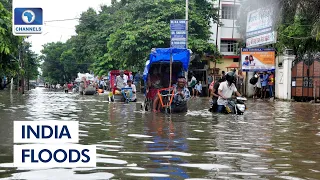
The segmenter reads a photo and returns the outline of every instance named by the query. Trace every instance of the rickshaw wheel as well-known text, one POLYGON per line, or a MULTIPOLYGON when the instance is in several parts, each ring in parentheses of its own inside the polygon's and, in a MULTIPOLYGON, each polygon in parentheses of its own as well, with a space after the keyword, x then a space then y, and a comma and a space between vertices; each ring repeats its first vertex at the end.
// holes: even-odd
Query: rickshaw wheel
POLYGON ((152 109, 152 105, 151 107, 152 101, 148 100, 150 99, 145 99, 145 101, 144 105, 145 111, 148 111, 152 109))

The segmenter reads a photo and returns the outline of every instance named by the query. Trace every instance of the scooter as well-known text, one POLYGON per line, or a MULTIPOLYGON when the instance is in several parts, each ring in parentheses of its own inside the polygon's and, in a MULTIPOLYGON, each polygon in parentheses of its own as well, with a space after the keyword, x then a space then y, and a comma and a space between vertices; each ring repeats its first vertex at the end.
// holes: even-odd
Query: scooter
POLYGON ((247 101, 247 99, 243 97, 238 97, 235 99, 228 99, 228 100, 225 106, 226 112, 228 114, 230 114, 243 115, 247 108, 245 104, 245 101, 247 101))

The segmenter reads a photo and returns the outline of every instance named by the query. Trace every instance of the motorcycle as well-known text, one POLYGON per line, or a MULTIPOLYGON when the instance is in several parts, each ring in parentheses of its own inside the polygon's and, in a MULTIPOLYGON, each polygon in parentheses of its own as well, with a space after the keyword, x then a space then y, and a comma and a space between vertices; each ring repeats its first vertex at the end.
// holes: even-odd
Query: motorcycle
POLYGON ((230 114, 243 115, 247 108, 245 104, 245 101, 247 101, 247 99, 243 97, 238 97, 235 99, 228 99, 228 100, 225 106, 226 114, 230 114))

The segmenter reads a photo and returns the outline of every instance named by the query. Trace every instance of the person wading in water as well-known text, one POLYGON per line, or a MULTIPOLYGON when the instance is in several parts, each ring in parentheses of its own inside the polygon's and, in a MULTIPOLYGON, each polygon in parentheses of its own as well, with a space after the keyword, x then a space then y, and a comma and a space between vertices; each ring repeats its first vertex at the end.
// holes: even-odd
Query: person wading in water
POLYGON ((175 113, 183 112, 187 112, 187 102, 190 98, 190 92, 186 86, 186 81, 185 77, 179 77, 177 81, 177 85, 175 88, 175 93, 171 107, 172 107, 172 111, 175 113))

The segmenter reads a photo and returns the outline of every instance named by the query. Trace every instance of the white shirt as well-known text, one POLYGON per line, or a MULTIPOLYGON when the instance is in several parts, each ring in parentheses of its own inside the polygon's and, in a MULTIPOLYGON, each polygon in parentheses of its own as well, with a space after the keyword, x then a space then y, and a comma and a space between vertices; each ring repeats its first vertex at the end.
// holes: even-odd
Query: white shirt
POLYGON ((127 84, 128 76, 125 74, 124 73, 123 80, 124 78, 124 83, 127 84))
POLYGON ((132 88, 132 92, 134 92, 132 95, 131 100, 135 100, 136 98, 136 86, 133 84, 131 84, 131 87, 128 86, 130 85, 126 85, 125 88, 131 88, 132 88))
POLYGON ((259 75, 257 83, 254 85, 254 87, 261 88, 261 80, 259 75))
POLYGON ((202 91, 202 85, 200 84, 196 84, 195 87, 196 90, 200 92, 202 91))
MULTIPOLYGON (((228 87, 228 83, 226 80, 225 82, 221 82, 219 87, 218 90, 221 90, 222 94, 227 98, 231 98, 233 93, 238 91, 237 90, 237 89, 233 82, 230 87, 229 85, 228 87)), ((217 100, 218 105, 225 105, 227 102, 228 101, 219 96, 218 101, 217 100)))
POLYGON ((104 82, 105 81, 101 80, 99 85, 100 85, 104 86, 104 82))

